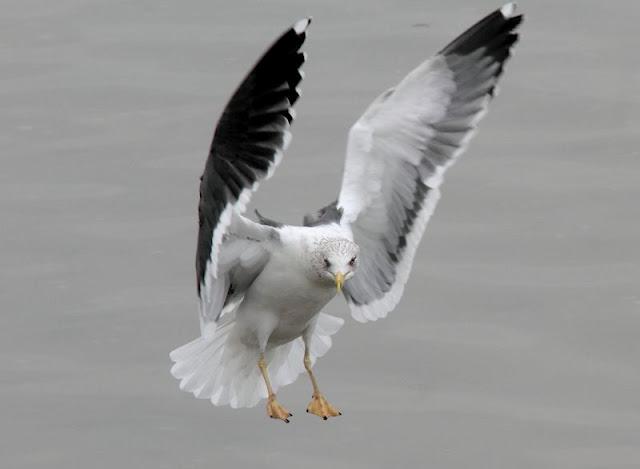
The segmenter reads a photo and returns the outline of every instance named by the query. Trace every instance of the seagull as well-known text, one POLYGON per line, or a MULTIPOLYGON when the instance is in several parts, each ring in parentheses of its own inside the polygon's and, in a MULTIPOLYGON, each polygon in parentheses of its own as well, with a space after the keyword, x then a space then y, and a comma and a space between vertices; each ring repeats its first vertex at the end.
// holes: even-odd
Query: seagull
POLYGON ((438 201, 444 173, 464 151, 496 91, 496 85, 517 38, 522 15, 515 15, 515 4, 509 3, 486 16, 375 99, 349 131, 344 172, 338 199, 303 219, 302 227, 284 224, 256 213, 255 221, 242 214, 260 182, 271 177, 291 139, 290 128, 304 75, 301 68, 308 57, 301 50, 311 18, 299 20, 267 50, 232 95, 217 124, 200 184, 199 223, 196 258, 197 286, 201 336, 171 352, 172 375, 180 381, 180 388, 217 406, 252 407, 265 398, 268 416, 288 423, 292 413, 277 401, 276 392, 306 371, 314 393, 306 411, 325 420, 342 414, 322 394, 312 367, 328 351, 344 320, 322 312, 322 308, 337 294, 342 293, 355 320, 363 322, 384 318, 400 302, 420 239, 438 201))

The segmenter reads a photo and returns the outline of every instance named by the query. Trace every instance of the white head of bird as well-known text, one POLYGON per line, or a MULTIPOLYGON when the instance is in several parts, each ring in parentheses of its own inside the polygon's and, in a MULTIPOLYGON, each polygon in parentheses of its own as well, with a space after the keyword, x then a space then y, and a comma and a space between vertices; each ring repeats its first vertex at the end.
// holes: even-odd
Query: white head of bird
POLYGON ((323 238, 314 243, 312 251, 311 262, 312 272, 319 281, 327 285, 334 285, 339 293, 342 289, 344 283, 354 275, 358 265, 358 257, 359 249, 358 245, 346 238, 323 238))

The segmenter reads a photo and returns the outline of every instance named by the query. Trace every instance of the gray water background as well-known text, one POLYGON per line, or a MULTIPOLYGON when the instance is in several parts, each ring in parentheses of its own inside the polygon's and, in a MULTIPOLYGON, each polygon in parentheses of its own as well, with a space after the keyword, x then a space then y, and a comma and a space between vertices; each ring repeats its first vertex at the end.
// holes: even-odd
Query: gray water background
MULTIPOLYGON (((321 387, 345 415, 326 423, 303 413, 311 392, 305 378, 282 390, 280 400, 296 414, 290 426, 266 419, 262 406, 249 410, 219 409, 179 391, 169 372, 168 352, 198 334, 194 271, 197 187, 215 121, 232 90, 265 47, 293 21, 308 14, 314 17, 305 49, 310 54, 292 143, 276 175, 262 186, 253 203, 269 216, 293 223, 335 197, 340 182, 347 129, 375 96, 499 3, 486 1, 321 2, 1 0, 0 31, 0 466, 4 468, 370 468, 413 467, 441 469, 640 468, 640 236, 638 127, 640 123, 638 2, 562 1, 522 1, 519 8, 527 15, 515 56, 508 66, 499 94, 465 157, 448 173, 444 195, 423 239, 402 303, 386 320, 364 325, 349 320, 317 367, 321 387)), ((348 317, 343 300, 334 300, 326 312, 348 317)))

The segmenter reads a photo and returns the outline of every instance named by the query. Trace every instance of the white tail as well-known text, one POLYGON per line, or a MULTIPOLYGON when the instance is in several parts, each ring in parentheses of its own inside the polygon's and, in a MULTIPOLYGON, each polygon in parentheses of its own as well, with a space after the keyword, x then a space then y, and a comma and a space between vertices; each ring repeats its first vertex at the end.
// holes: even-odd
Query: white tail
MULTIPOLYGON (((170 357, 174 364, 171 370, 172 375, 180 380, 180 389, 193 393, 197 398, 208 399, 215 405, 229 405, 234 408, 255 406, 260 400, 267 397, 266 387, 257 366, 260 351, 244 346, 232 333, 236 318, 233 312, 222 317, 213 331, 182 346, 171 352, 170 357)), ((305 371, 303 362, 304 354, 304 344, 301 337, 288 343, 268 350, 265 355, 268 367, 272 386, 274 390, 294 382, 298 375, 305 371)), ((344 323, 343 319, 320 312, 310 344, 310 354, 313 362, 327 352, 332 344, 331 335, 335 334, 344 323)))

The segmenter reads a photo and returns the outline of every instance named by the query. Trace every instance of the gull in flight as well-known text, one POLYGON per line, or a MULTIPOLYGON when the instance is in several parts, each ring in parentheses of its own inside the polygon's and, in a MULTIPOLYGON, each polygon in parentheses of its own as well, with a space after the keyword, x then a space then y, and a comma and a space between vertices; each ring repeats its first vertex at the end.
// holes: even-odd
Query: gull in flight
POLYGON ((307 371, 314 392, 306 411, 325 419, 342 414, 322 395, 312 369, 316 361, 330 349, 333 335, 341 328, 343 320, 320 311, 338 292, 343 295, 355 320, 362 322, 383 318, 398 305, 411 270, 416 249, 437 203, 444 174, 465 149, 496 91, 497 82, 518 36, 516 30, 522 20, 512 2, 486 16, 376 99, 349 130, 345 168, 337 200, 304 219, 302 226, 285 225, 257 214, 256 222, 242 215, 258 184, 272 175, 291 139, 290 127, 295 115, 293 107, 299 97, 306 54, 301 50, 311 18, 296 21, 264 54, 235 91, 218 121, 200 185, 199 224, 196 259, 197 288, 199 297, 201 336, 171 352, 172 373, 180 382, 180 388, 215 404, 250 408, 265 398, 268 416, 288 422, 292 414, 276 400, 276 391, 307 371))

